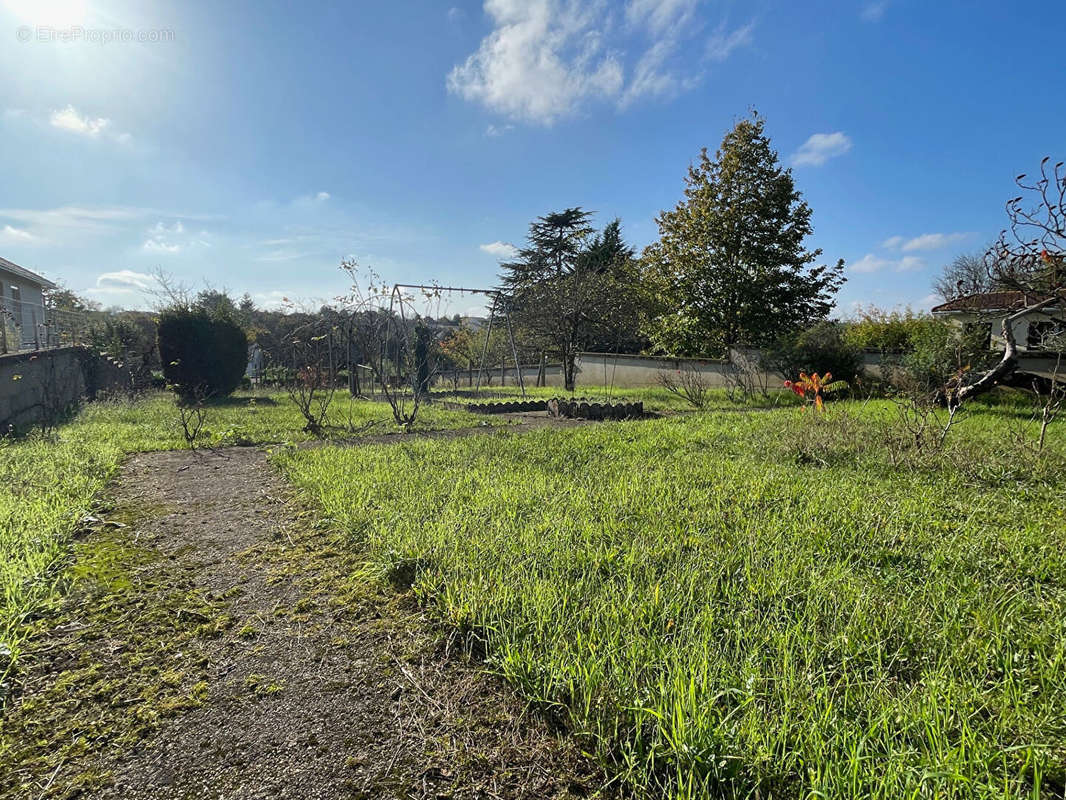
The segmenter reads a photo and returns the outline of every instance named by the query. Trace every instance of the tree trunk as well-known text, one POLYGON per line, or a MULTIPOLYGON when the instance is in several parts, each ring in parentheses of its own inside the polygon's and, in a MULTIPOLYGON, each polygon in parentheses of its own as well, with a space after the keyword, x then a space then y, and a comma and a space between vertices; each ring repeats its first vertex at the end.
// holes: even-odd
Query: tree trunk
POLYGON ((1001 327, 1005 343, 1004 351, 999 362, 973 383, 969 384, 949 393, 947 398, 949 408, 957 408, 970 399, 990 391, 999 385, 1009 380, 1014 374, 1018 366, 1017 345, 1013 330, 1013 323, 1025 315, 1041 310, 1060 301, 1060 298, 1053 296, 1035 304, 1026 307, 1003 318, 1001 327))
POLYGON ((564 382, 566 391, 571 392, 575 392, 575 369, 576 353, 572 351, 564 353, 563 359, 564 375, 564 382))

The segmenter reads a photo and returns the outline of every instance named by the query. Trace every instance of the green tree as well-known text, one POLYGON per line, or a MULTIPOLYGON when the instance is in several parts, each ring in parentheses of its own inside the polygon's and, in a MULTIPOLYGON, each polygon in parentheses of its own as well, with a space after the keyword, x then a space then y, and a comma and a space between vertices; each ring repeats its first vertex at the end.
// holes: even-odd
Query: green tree
POLYGON ((659 214, 660 240, 646 249, 643 257, 648 296, 658 302, 650 321, 649 335, 658 349, 674 353, 722 355, 731 344, 763 345, 798 327, 805 327, 826 316, 844 279, 842 259, 834 266, 813 266, 822 251, 805 249, 804 242, 812 232, 810 208, 796 189, 791 170, 782 168, 764 130, 764 120, 756 114, 739 122, 725 137, 713 161, 703 149, 697 163, 689 167, 683 198, 674 209, 659 214))
POLYGON ((233 320, 222 317, 213 317, 201 309, 178 308, 162 311, 157 330, 157 344, 164 375, 175 392, 185 401, 197 401, 212 397, 221 397, 231 394, 239 385, 247 364, 247 341, 245 333, 233 320))
POLYGON ((64 286, 58 285, 51 288, 44 288, 42 292, 44 306, 51 310, 81 313, 96 312, 100 311, 100 303, 85 298, 64 286))
POLYGON ((214 319, 227 319, 244 325, 237 305, 226 290, 219 290, 211 288, 207 288, 198 292, 192 304, 193 310, 201 312, 214 319))
POLYGON ((620 339, 625 328, 634 328, 636 298, 629 272, 634 251, 623 241, 619 220, 613 220, 598 234, 589 223, 590 213, 576 206, 540 217, 531 224, 526 245, 513 260, 502 264, 506 308, 514 323, 562 360, 566 388, 573 391, 575 384, 575 364, 577 353, 591 344, 620 339))

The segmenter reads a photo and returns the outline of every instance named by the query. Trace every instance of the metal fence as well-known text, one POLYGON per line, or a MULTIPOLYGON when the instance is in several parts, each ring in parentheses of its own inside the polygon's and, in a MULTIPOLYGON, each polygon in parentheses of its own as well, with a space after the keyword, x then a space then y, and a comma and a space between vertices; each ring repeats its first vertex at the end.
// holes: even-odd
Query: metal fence
POLYGON ((89 342, 89 320, 87 315, 79 312, 58 310, 27 301, 17 301, 4 297, 0 301, 0 355, 84 344, 89 342))

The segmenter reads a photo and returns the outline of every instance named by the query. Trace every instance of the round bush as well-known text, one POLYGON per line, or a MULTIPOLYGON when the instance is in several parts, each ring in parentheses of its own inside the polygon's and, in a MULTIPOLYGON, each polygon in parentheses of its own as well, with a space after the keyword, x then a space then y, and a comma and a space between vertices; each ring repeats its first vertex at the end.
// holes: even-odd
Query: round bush
POLYGON ((227 396, 232 393, 240 384, 247 367, 247 339, 243 330, 233 321, 213 318, 204 313, 184 310, 170 310, 162 313, 158 326, 158 348, 165 378, 179 396, 185 399, 227 396))

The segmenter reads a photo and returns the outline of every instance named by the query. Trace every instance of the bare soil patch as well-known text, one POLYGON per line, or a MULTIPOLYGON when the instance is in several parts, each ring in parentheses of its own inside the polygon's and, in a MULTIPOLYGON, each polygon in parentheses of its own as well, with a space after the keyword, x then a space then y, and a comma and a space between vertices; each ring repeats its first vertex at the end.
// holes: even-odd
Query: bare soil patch
POLYGON ((8 711, 0 754, 0 797, 198 798, 539 798, 595 795, 604 778, 563 734, 529 712, 518 698, 423 617, 413 600, 358 576, 357 556, 331 538, 312 516, 294 506, 287 486, 257 449, 237 448, 214 452, 176 452, 139 455, 127 463, 105 516, 124 523, 95 529, 79 544, 68 601, 42 621, 17 700, 8 711))

